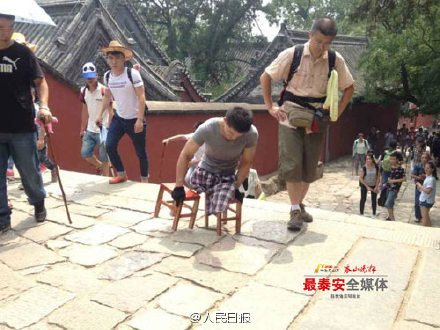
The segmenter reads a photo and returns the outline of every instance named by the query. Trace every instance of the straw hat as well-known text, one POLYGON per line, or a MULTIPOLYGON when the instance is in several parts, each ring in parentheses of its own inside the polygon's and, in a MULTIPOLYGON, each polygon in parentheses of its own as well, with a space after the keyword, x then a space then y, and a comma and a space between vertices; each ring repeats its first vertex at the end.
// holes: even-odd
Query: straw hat
POLYGON ((37 47, 36 45, 26 42, 25 36, 21 33, 17 32, 14 32, 12 35, 11 39, 15 41, 20 44, 22 44, 28 47, 31 51, 35 52, 35 51, 37 47))
POLYGON ((133 52, 129 49, 121 45, 119 41, 113 40, 112 40, 107 47, 105 47, 101 48, 101 51, 105 54, 107 55, 108 52, 120 52, 124 54, 126 62, 127 61, 133 58, 133 52))

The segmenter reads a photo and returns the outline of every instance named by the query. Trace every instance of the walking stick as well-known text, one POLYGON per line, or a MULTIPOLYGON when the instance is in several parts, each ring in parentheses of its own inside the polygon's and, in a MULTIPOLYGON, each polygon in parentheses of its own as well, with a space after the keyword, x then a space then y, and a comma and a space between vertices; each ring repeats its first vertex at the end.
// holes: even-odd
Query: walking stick
POLYGON ((165 155, 166 143, 163 143, 162 146, 161 158, 160 162, 159 177, 158 176, 159 180, 159 183, 162 183, 162 172, 164 157, 165 155))
POLYGON ((54 133, 53 132, 51 128, 48 129, 48 124, 41 125, 43 124, 40 120, 39 122, 40 126, 45 126, 44 127, 44 130, 46 134, 48 141, 50 156, 52 160, 55 164, 55 170, 62 195, 64 203, 69 224, 72 224, 70 214, 68 209, 66 195, 64 191, 59 172, 58 164, 57 163, 53 149, 52 141, 51 140, 50 133, 54 133))

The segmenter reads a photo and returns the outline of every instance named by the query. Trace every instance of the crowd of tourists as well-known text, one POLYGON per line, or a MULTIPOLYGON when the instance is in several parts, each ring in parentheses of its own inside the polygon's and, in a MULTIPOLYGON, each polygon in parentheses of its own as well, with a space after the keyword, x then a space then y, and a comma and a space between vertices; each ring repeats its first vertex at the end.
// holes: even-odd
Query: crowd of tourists
POLYGON ((355 174, 359 176, 360 196, 360 215, 364 214, 367 195, 371 192, 371 208, 373 217, 377 215, 377 205, 385 208, 387 212, 386 220, 395 222, 395 202, 403 182, 410 178, 414 185, 414 202, 415 222, 421 223, 425 226, 431 226, 430 211, 435 201, 437 174, 437 168, 439 164, 440 150, 440 132, 421 127, 416 130, 413 126, 409 130, 404 123, 395 133, 390 129, 383 135, 384 149, 379 153, 377 142, 381 133, 373 126, 367 138, 360 132, 358 138, 354 141, 352 155, 355 174))

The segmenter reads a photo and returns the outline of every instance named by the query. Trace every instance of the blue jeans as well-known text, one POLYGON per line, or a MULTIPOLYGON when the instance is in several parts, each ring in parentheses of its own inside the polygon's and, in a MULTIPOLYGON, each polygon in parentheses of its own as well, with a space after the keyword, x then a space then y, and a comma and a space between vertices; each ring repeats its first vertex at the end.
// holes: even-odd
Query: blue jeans
POLYGON ((117 147, 124 134, 128 134, 133 143, 139 161, 141 176, 143 178, 148 178, 149 164, 146 149, 146 123, 144 119, 143 130, 141 133, 134 133, 134 126, 137 119, 124 119, 115 114, 110 125, 106 142, 106 149, 111 162, 116 169, 119 175, 126 173, 120 157, 117 151, 117 147))
POLYGON ((395 200, 397 196, 397 191, 392 190, 388 190, 387 192, 387 196, 385 204, 385 207, 388 209, 393 209, 394 207, 395 200))
POLYGON ((34 205, 42 201, 46 196, 39 167, 39 163, 37 154, 36 137, 36 133, 0 133, 0 226, 10 224, 10 210, 8 206, 6 180, 6 172, 8 164, 8 157, 12 156, 16 167, 20 175, 24 189, 30 204, 34 205))
POLYGON ((419 191, 416 187, 415 189, 415 216, 418 220, 422 219, 422 217, 420 209, 420 203, 419 199, 420 197, 421 191, 419 191))
POLYGON ((108 157, 106 151, 105 144, 103 141, 101 144, 100 133, 96 133, 88 131, 86 131, 83 136, 82 141, 81 156, 84 158, 88 158, 93 156, 94 154, 94 149, 97 144, 99 146, 98 151, 99 149, 99 160, 102 162, 108 162, 108 157))
POLYGON ((381 189, 383 189, 384 184, 388 182, 388 178, 389 178, 391 172, 389 171, 384 171, 382 172, 381 183, 381 189))

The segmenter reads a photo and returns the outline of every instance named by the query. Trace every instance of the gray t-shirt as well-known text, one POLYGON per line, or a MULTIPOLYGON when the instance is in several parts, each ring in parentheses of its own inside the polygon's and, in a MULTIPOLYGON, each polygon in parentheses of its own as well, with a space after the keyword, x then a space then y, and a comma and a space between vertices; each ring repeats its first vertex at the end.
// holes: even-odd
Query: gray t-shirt
POLYGON ((234 174, 241 155, 244 149, 256 146, 258 138, 258 132, 255 126, 253 124, 250 130, 246 133, 234 140, 227 140, 221 135, 219 122, 224 119, 217 117, 208 120, 197 129, 192 137, 193 140, 200 146, 205 144, 205 155, 199 166, 209 172, 219 174, 229 175, 234 174))

